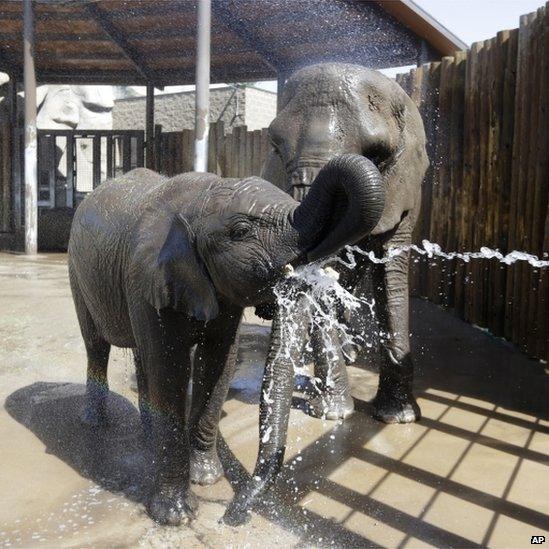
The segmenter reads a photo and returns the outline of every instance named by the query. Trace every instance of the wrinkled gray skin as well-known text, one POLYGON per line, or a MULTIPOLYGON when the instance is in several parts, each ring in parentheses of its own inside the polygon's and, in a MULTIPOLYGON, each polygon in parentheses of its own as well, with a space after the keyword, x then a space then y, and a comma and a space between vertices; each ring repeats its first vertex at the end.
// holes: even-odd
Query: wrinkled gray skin
MULTIPOLYGON (((311 184, 321 168, 335 155, 351 153, 368 158, 380 171, 386 196, 383 212, 375 226, 358 244, 363 250, 373 250, 379 258, 390 248, 409 245, 420 205, 420 186, 428 165, 423 124, 417 108, 398 84, 379 73, 357 65, 326 63, 304 68, 293 74, 285 84, 279 113, 269 128, 272 147, 262 175, 299 201, 312 193, 311 184)), ((357 254, 358 266, 353 270, 341 269, 340 282, 350 290, 357 293, 369 288, 375 299, 379 327, 386 335, 380 349, 381 355, 380 383, 374 403, 374 417, 387 423, 407 423, 420 418, 420 410, 412 394, 413 365, 410 355, 409 324, 408 254, 404 253, 385 265, 375 265, 357 254)), ((283 459, 293 384, 293 363, 299 363, 299 346, 295 345, 295 356, 286 362, 280 359, 280 321, 275 310, 271 345, 264 377, 262 395, 272 385, 271 404, 260 401, 260 435, 270 431, 270 438, 261 444, 254 477, 232 503, 225 516, 227 523, 238 524, 244 521, 255 498, 269 487, 279 472, 283 459)), ((352 413, 354 406, 349 390, 343 352, 330 364, 318 331, 313 329, 311 334, 315 375, 322 380, 321 394, 309 401, 311 415, 333 419, 343 418, 352 413), (326 380, 329 369, 334 385, 329 387, 326 380)), ((351 324, 362 331, 367 326, 364 319, 351 318, 351 324)), ((268 307, 258 307, 258 314, 268 313, 268 307)), ((308 259, 317 259, 311 253, 308 259)))
POLYGON ((365 176, 368 160, 348 154, 332 161, 318 176, 308 199, 300 204, 277 187, 259 178, 226 179, 210 174, 184 174, 168 179, 146 169, 137 169, 113 181, 102 184, 85 199, 75 213, 69 244, 69 274, 75 306, 88 357, 87 403, 82 419, 93 427, 106 419, 107 365, 111 345, 133 349, 138 381, 139 405, 146 433, 154 451, 155 481, 146 509, 157 522, 175 525, 192 517, 197 505, 189 489, 189 481, 207 484, 217 481, 222 472, 216 449, 216 438, 221 409, 234 368, 238 328, 243 308, 272 300, 272 285, 281 278, 284 265, 302 263, 312 251, 327 255, 360 238, 377 223, 383 207, 383 189, 380 178, 365 176), (193 375, 193 396, 187 417, 187 385, 193 375), (191 351, 195 345, 194 361, 191 366, 191 351))

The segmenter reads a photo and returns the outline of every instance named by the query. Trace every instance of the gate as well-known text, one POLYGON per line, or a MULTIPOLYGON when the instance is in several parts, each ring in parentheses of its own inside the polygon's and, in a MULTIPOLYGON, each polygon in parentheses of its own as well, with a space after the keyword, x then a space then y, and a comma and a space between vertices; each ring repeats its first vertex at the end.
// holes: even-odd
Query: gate
POLYGON ((144 132, 140 130, 38 130, 38 206, 42 209, 75 208, 84 197, 106 179, 115 177, 132 169, 144 166, 144 132))

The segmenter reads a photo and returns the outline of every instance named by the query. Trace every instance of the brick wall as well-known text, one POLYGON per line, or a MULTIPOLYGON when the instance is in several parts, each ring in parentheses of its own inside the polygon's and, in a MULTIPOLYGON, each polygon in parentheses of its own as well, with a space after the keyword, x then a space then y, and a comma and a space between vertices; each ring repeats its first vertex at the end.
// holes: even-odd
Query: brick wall
MULTIPOLYGON (((211 90, 210 97, 210 122, 221 120, 225 123, 225 128, 229 131, 234 127, 247 124, 250 129, 258 129, 268 126, 276 113, 276 94, 254 88, 241 86, 236 89, 232 87, 216 88, 211 90)), ((192 129, 194 125, 195 94, 191 91, 166 94, 155 96, 155 123, 162 125, 164 131, 179 131, 183 129, 192 129)), ((145 125, 145 97, 122 99, 115 101, 113 112, 113 129, 143 129, 145 125)))

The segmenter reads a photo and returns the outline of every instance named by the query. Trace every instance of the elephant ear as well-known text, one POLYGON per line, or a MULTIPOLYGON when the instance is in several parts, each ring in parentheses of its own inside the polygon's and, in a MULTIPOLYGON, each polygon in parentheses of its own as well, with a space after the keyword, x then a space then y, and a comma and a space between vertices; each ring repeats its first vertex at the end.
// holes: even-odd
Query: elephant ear
POLYGON ((286 192, 288 191, 288 179, 285 167, 279 155, 275 150, 272 144, 262 168, 261 177, 286 192))
POLYGON ((157 309, 171 308, 189 315, 200 321, 209 321, 216 317, 219 311, 215 288, 198 254, 195 244, 195 236, 187 220, 180 214, 169 214, 154 209, 145 214, 140 227, 132 262, 131 272, 133 281, 137 284, 137 290, 147 302, 157 309))

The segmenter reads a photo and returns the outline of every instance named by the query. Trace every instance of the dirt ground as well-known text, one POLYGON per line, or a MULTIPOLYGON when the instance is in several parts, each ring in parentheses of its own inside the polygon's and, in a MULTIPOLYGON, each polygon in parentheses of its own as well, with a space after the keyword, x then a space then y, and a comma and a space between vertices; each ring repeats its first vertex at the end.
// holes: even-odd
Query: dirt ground
POLYGON ((244 329, 239 367, 221 425, 221 454, 227 478, 212 487, 194 487, 200 501, 199 518, 189 527, 158 527, 144 514, 143 501, 148 485, 138 417, 130 354, 118 349, 111 355, 110 374, 109 426, 98 432, 86 429, 77 418, 83 404, 85 356, 67 282, 66 256, 45 254, 32 259, 0 253, 0 456, 0 547, 8 547, 318 547, 529 547, 532 535, 549 535, 549 464, 548 377, 542 364, 528 360, 510 345, 466 324, 428 302, 414 300, 412 330, 417 369, 417 391, 424 418, 414 425, 384 425, 371 419, 368 401, 374 396, 378 376, 367 365, 349 368, 357 412, 342 424, 310 418, 303 412, 303 396, 297 392, 291 418, 286 465, 272 496, 245 527, 233 528, 217 523, 232 495, 232 486, 252 470, 257 450, 258 389, 269 329, 249 314, 244 329))

